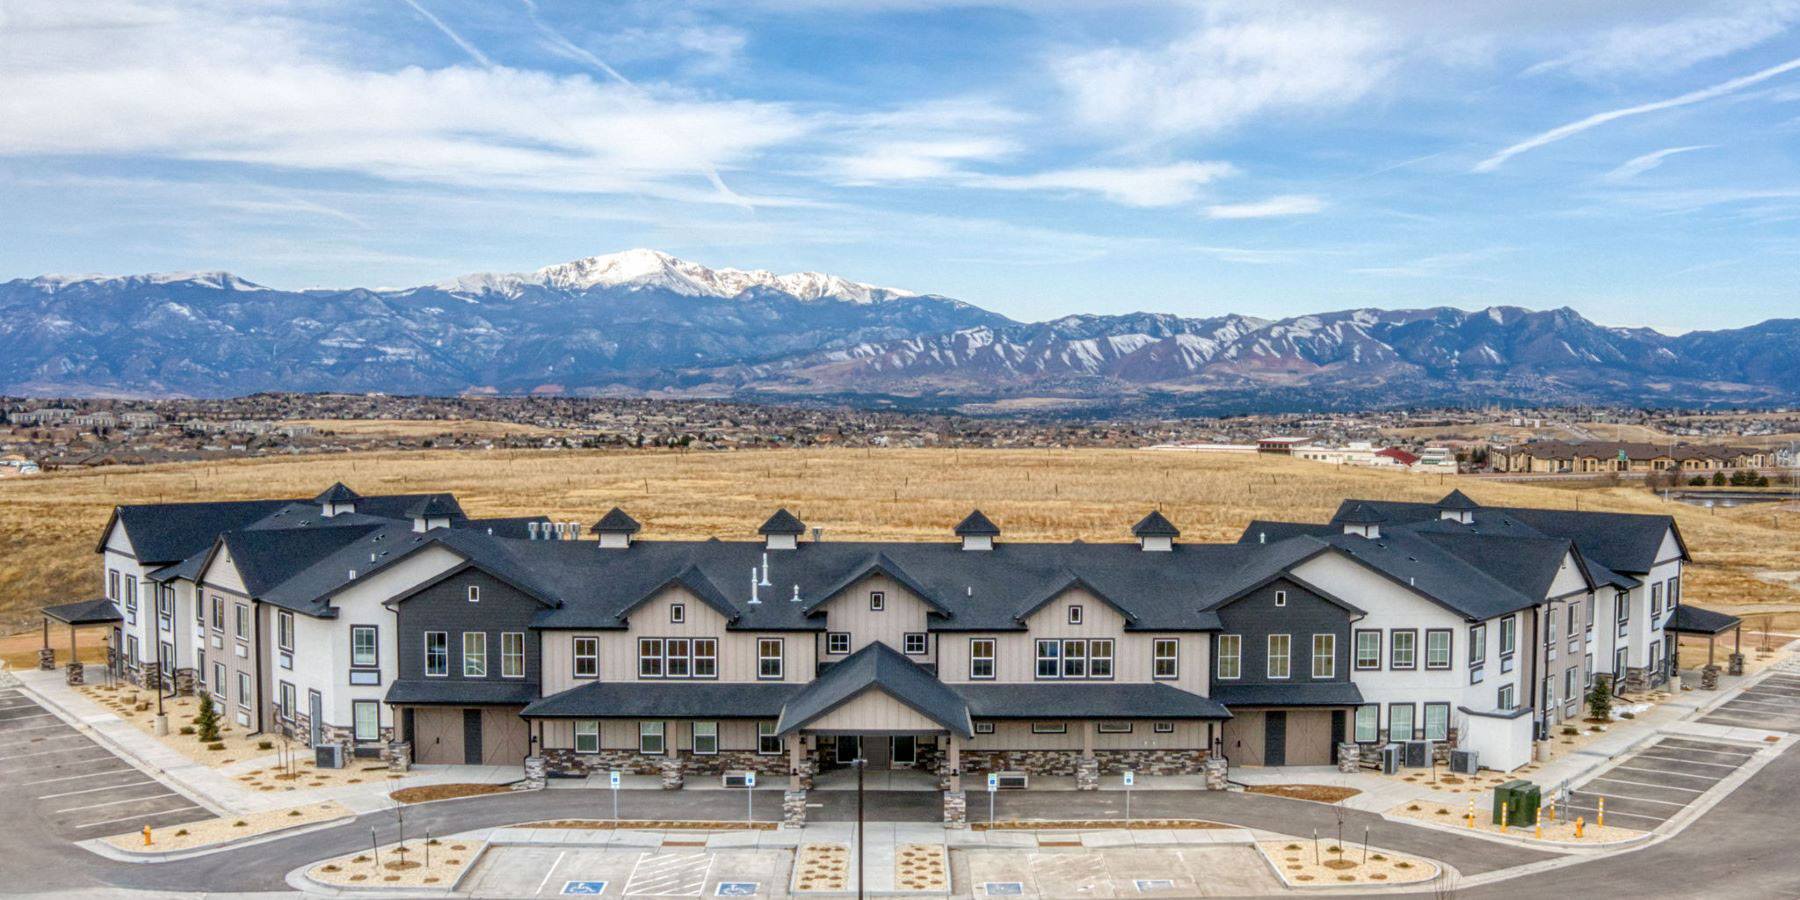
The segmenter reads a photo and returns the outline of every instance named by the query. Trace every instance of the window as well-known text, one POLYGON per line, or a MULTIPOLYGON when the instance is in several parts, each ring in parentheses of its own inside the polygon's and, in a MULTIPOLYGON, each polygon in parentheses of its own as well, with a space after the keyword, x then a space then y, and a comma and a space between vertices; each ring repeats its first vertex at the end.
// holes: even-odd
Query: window
POLYGON ((974 732, 977 734, 993 734, 995 730, 994 722, 978 722, 974 724, 974 732))
POLYGON ((1416 668, 1416 646, 1417 634, 1416 630, 1394 629, 1390 636, 1390 654, 1389 665, 1392 670, 1410 670, 1416 668))
POLYGON ((598 638, 591 636, 577 636, 572 639, 573 663, 573 678, 593 678, 598 676, 598 638))
POLYGON ((356 625, 351 627, 351 666, 358 668, 374 668, 379 666, 378 654, 377 627, 370 625, 356 625))
POLYGON ((1081 678, 1086 677, 1087 669, 1087 646, 1086 641, 1078 639, 1066 639, 1061 642, 1062 646, 1062 678, 1081 678))
POLYGON ((850 652, 851 637, 849 633, 843 632, 829 632, 826 637, 826 652, 833 655, 846 654, 850 652))
POLYGON ((996 678, 995 663, 995 641, 991 638, 971 638, 970 643, 970 678, 990 680, 996 678))
POLYGON ((251 677, 248 673, 240 672, 238 675, 238 699, 239 705, 248 708, 251 704, 251 677))
POLYGON ((478 585, 468 585, 466 593, 467 601, 471 603, 478 603, 480 599, 480 590, 478 585))
POLYGON ((640 753, 651 755, 662 755, 665 751, 665 723, 661 721, 641 721, 639 728, 639 737, 640 753))
POLYGON ((1381 665, 1382 635, 1381 630, 1358 630, 1355 634, 1355 654, 1354 669, 1359 670, 1379 670, 1381 665))
POLYGON ((1566 632, 1567 636, 1574 637, 1580 633, 1580 603, 1571 603, 1567 613, 1567 621, 1566 632))
POLYGON ((579 754, 597 754, 600 749, 600 723, 596 720, 576 720, 573 727, 574 735, 574 751, 579 754))
POLYGON ((1172 734, 1175 730, 1174 722, 1155 722, 1153 728, 1154 733, 1161 734, 1172 734))
POLYGON ((1441 742, 1448 740, 1450 704, 1441 702, 1432 702, 1423 704, 1424 726, 1424 739, 1441 742))
POLYGON ((174 591, 172 587, 164 586, 159 589, 155 589, 157 593, 157 611, 163 627, 172 630, 174 606, 174 591))
POLYGON ((1429 670, 1443 670, 1451 668, 1453 656, 1453 632, 1449 629, 1427 629, 1426 634, 1426 650, 1425 667, 1429 670))
POLYGON ((1315 634, 1312 639, 1311 676, 1316 679, 1329 679, 1335 677, 1335 634, 1315 634))
POLYGON ((108 598, 112 599, 116 601, 120 599, 121 589, 121 575, 119 571, 115 569, 109 569, 107 572, 107 586, 106 590, 108 598))
MULTIPOLYGON (((1661 614, 1663 587, 1663 583, 1652 583, 1650 597, 1650 614, 1653 618, 1661 614)), ((127 586, 129 590, 131 578, 127 577, 127 586)))
POLYGON ((206 675, 207 669, 204 651, 196 650, 196 657, 195 676, 197 681, 200 686, 204 687, 206 683, 206 675))
POLYGON ((1503 664, 1503 671, 1510 671, 1509 658, 1515 653, 1517 620, 1516 616, 1508 616, 1500 620, 1499 642, 1500 641, 1499 651, 1503 664))
POLYGON ((484 678, 487 674, 487 634, 483 632, 462 632, 462 643, 463 678, 484 678))
POLYGON ((1380 713, 1379 704, 1367 704, 1357 707, 1355 715, 1354 726, 1354 740, 1358 743, 1377 743, 1380 738, 1380 730, 1379 725, 1380 713))
POLYGON ((1031 728, 1033 734, 1065 734, 1067 731, 1067 725, 1063 722, 1033 722, 1031 728))
POLYGON ((881 591, 872 591, 869 595, 869 607, 871 611, 884 611, 885 607, 885 593, 881 591))
POLYGON ((1113 666, 1114 644, 1113 639, 1090 639, 1088 643, 1088 678, 1107 679, 1113 677, 1113 666))
POLYGON ((1672 611, 1679 603, 1681 594, 1681 583, 1680 576, 1676 575, 1666 580, 1668 605, 1672 611))
POLYGON ((1615 615, 1617 623, 1617 635, 1622 637, 1627 635, 1628 629, 1630 607, 1628 591, 1618 591, 1615 597, 1615 615))
POLYGON ((1287 590, 1276 590, 1274 597, 1274 605, 1277 607, 1285 607, 1287 604, 1287 590))
POLYGON ((139 642, 139 638, 135 635, 129 635, 127 639, 126 659, 131 665, 136 665, 140 659, 139 642))
POLYGON ((244 604, 237 604, 235 608, 235 635, 240 640, 248 640, 249 634, 250 608, 244 604))
POLYGON ((294 617, 291 611, 282 610, 277 613, 277 630, 278 646, 281 650, 292 653, 294 649, 294 617))
POLYGON ((1119 722, 1117 721, 1109 722, 1104 721, 1097 723, 1096 729, 1098 733, 1107 734, 1127 734, 1132 733, 1133 729, 1132 723, 1128 722, 1119 722))
POLYGON ((1571 668, 1564 671, 1564 699, 1566 703, 1573 704, 1577 697, 1577 680, 1578 670, 1571 668))
POLYGON ((126 616, 130 624, 136 624, 137 620, 138 600, 138 586, 136 576, 126 575, 124 578, 123 595, 126 616))
POLYGON ((1036 641, 1036 677, 1042 679, 1058 677, 1060 672, 1060 641, 1041 639, 1036 641))
POLYGON ((1516 704, 1515 685, 1506 683, 1498 688, 1496 705, 1499 710, 1512 710, 1516 704))
POLYGON ((447 676, 449 663, 447 636, 447 632, 433 631, 424 633, 425 676, 447 676))
POLYGON ((221 596, 213 595, 211 599, 212 611, 212 627, 216 630, 222 631, 225 626, 224 599, 221 596))
POLYGON ((278 684, 278 715, 282 720, 290 723, 294 721, 297 708, 297 696, 295 686, 289 682, 283 681, 278 684))
POLYGON ((1286 634, 1272 634, 1267 637, 1267 677, 1274 679, 1284 679, 1290 677, 1291 636, 1286 634))
POLYGON ((1218 639, 1217 652, 1217 678, 1224 680, 1234 680, 1241 677, 1241 635, 1220 635, 1218 639))
POLYGON ((668 678, 686 678, 692 675, 690 663, 691 643, 688 639, 671 638, 663 640, 664 654, 664 676, 668 678))
POLYGON ((1587 612, 1584 630, 1589 641, 1591 642, 1599 603, 1596 597, 1586 604, 1586 612, 1587 612))
POLYGON ((358 742, 374 742, 380 740, 380 721, 379 714, 380 702, 373 700, 355 700, 353 704, 353 739, 358 742))
POLYGON ((784 641, 779 638, 759 638, 758 643, 758 679, 778 680, 784 678, 784 641))
POLYGON ((196 614, 196 621, 199 626, 204 627, 207 619, 207 605, 204 597, 197 593, 194 606, 196 614))
POLYGON ((692 669, 692 677, 706 679, 718 678, 717 638, 697 638, 692 641, 693 656, 692 669))
POLYGON ((718 722, 692 722, 692 737, 691 748, 693 753, 697 755, 716 755, 719 747, 718 740, 718 722))
POLYGON ((905 633, 903 637, 903 652, 908 655, 926 655, 928 644, 926 633, 905 633))
POLYGON ((685 622, 685 605, 681 603, 671 603, 669 607, 669 620, 671 624, 681 624, 685 622))
POLYGON ((225 702, 227 685, 226 678, 226 669, 223 663, 214 663, 212 688, 221 703, 225 702))
POLYGON ((503 632, 502 636, 502 668, 501 677, 506 678, 524 678, 526 673, 525 636, 523 632, 503 632))
POLYGON ((1154 679, 1177 679, 1179 674, 1179 640, 1174 638, 1161 638, 1153 640, 1153 665, 1152 674, 1154 679))
POLYGON ((638 642, 639 652, 639 678, 663 678, 662 662, 663 658, 663 643, 660 639, 652 638, 640 638, 638 642))
POLYGON ((1388 737, 1390 741, 1401 742, 1412 740, 1414 736, 1414 705, 1409 703, 1395 703, 1389 705, 1389 715, 1388 737))
POLYGON ((768 721, 758 722, 758 755, 778 755, 783 751, 782 741, 776 732, 778 722, 768 721))
POLYGON ((1476 667, 1484 664, 1486 655, 1485 624, 1470 625, 1468 638, 1469 642, 1468 661, 1471 667, 1476 667))
POLYGON ((1083 623, 1083 606, 1076 604, 1072 604, 1067 609, 1067 623, 1078 625, 1083 623))

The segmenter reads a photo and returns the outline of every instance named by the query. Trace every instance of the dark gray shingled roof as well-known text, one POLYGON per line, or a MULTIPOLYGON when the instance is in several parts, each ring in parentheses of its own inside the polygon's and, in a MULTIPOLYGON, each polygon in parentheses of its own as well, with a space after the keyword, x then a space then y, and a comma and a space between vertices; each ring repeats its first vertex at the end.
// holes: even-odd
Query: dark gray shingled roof
POLYGON ((794 683, 760 682, 699 682, 679 683, 595 681, 569 689, 533 702, 521 714, 528 718, 642 718, 646 717, 701 718, 778 718, 783 707, 804 685, 794 683))
POLYGON ((1376 524, 1387 521, 1387 517, 1382 514, 1369 503, 1359 501, 1352 505, 1334 520, 1346 524, 1376 524))
POLYGON ((973 734, 967 703, 957 692, 895 650, 880 642, 874 642, 834 665, 799 691, 783 708, 777 730, 781 734, 790 733, 844 705, 869 690, 879 690, 955 734, 968 737, 973 734))
POLYGON ((1671 615, 1666 629, 1680 633, 1711 636, 1719 634, 1738 626, 1742 620, 1738 617, 1684 604, 1677 607, 1671 615))
POLYGON ((192 503, 166 503, 117 506, 96 550, 104 549, 104 541, 113 524, 123 525, 138 562, 148 565, 165 565, 179 562, 208 549, 220 532, 242 528, 296 501, 290 500, 253 500, 192 503))
POLYGON ((539 693, 538 683, 515 680, 478 680, 430 679, 395 681, 388 690, 384 701, 390 704, 423 705, 523 705, 531 703, 539 693))
POLYGON ((1132 527, 1132 534, 1140 538, 1154 536, 1178 537, 1181 531, 1158 511, 1153 510, 1132 527))
POLYGON ((641 530, 641 524, 634 519, 620 508, 615 506, 595 523, 592 530, 596 533, 615 533, 634 534, 641 530))
MULTIPOLYGON (((1484 506, 1475 508, 1473 527, 1484 533, 1516 533, 1526 529, 1539 536, 1568 538, 1577 544, 1583 556, 1617 572, 1634 575, 1647 573, 1657 561, 1664 535, 1672 530, 1684 561, 1689 558, 1678 528, 1671 516, 1513 507, 1484 506)), ((1342 524, 1358 505, 1379 510, 1395 522, 1421 522, 1440 519, 1440 508, 1433 504, 1345 500, 1332 521, 1342 524)))
POLYGON ((1231 714, 1220 702, 1161 683, 1066 683, 984 684, 971 683, 951 685, 967 702, 971 716, 977 718, 1026 719, 1095 718, 1227 719, 1231 714))
POLYGON ((1542 594, 1530 595, 1514 585, 1505 583, 1420 536, 1402 531, 1384 531, 1380 538, 1373 539, 1350 535, 1335 535, 1325 539, 1332 546, 1426 598, 1471 620, 1492 618, 1530 607, 1544 599, 1542 594))
POLYGON ((122 621, 122 616, 116 603, 109 599, 103 597, 87 600, 43 607, 41 611, 46 616, 57 621, 73 626, 108 623, 122 621))
MULTIPOLYGON (((261 600, 274 588, 294 578, 317 563, 381 529, 378 525, 354 524, 289 530, 248 530, 227 532, 219 537, 219 546, 227 550, 249 596, 261 600)), ((216 547, 212 559, 218 559, 216 547)))
POLYGON ((1352 706, 1362 704, 1363 699, 1357 684, 1346 682, 1324 683, 1254 684, 1215 684, 1211 690, 1212 699, 1228 708, 1268 706, 1352 706))
POLYGON ((360 498, 359 494, 349 488, 341 482, 337 482, 314 498, 312 502, 321 505, 328 503, 335 504, 346 504, 353 503, 360 498))
POLYGON ((1459 489, 1454 489, 1436 503, 1437 507, 1444 510, 1473 510, 1481 507, 1459 489))
POLYGON ((780 508, 758 530, 758 534, 769 535, 785 534, 800 535, 805 533, 805 524, 785 508, 780 508))
POLYGON ((953 533, 959 536, 969 535, 976 536, 996 536, 1000 534, 1000 529, 977 508, 954 527, 953 533))
POLYGON ((462 511, 453 499, 444 494, 435 494, 424 497, 406 509, 406 517, 411 518, 445 518, 462 515, 462 511))

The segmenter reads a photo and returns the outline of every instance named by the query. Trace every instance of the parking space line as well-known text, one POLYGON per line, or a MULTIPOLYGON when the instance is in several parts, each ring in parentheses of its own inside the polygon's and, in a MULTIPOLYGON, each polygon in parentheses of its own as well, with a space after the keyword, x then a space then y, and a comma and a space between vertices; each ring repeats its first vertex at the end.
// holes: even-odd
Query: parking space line
MULTIPOLYGON (((1667 821, 1667 819, 1654 816, 1633 813, 1614 810, 1608 810, 1608 818, 1622 817, 1652 822, 1660 824, 1667 821)), ((1596 806, 1577 806, 1572 804, 1566 807, 1568 811, 1597 814, 1596 806)))
MULTIPOLYGON (((1606 771, 1610 772, 1622 770, 1648 773, 1663 776, 1675 776, 1705 780, 1709 787, 1718 783, 1723 778, 1717 778, 1707 775, 1697 775, 1679 772, 1670 772, 1662 770, 1645 768, 1627 765, 1622 763, 1606 771)), ((1680 790, 1693 790, 1697 793, 1703 793, 1706 789, 1673 788, 1680 790)), ((1600 777, 1607 777, 1603 773, 1600 777)))
POLYGON ((111 753, 104 748, 97 745, 91 748, 83 749, 61 749, 36 752, 5 757, 0 757, 0 762, 5 762, 15 760, 48 755, 84 753, 94 751, 111 753))
POLYGON ((561 851, 551 866, 546 872, 544 877, 540 884, 539 888, 534 892, 534 896, 541 894, 550 881, 550 879, 566 855, 567 851, 561 851))
POLYGON ((1742 696, 1731 700, 1721 705, 1721 708, 1740 705, 1752 705, 1771 708, 1782 711, 1800 711, 1800 704, 1759 699, 1749 696, 1742 696))
POLYGON ((56 810, 54 812, 59 814, 136 802, 142 802, 170 797, 179 796, 176 792, 171 791, 163 793, 142 797, 137 797, 120 800, 56 810))
POLYGON ((1707 766, 1732 770, 1740 768, 1740 764, 1715 763, 1684 759, 1678 757, 1660 756, 1646 752, 1638 754, 1636 758, 1645 759, 1656 759, 1665 761, 1678 762, 1691 765, 1707 766))
POLYGON ((1697 789, 1677 787, 1670 785, 1658 784, 1613 777, 1609 775, 1603 775, 1593 780, 1613 783, 1628 784, 1663 789, 1675 790, 1698 795, 1706 793, 1706 789, 1697 789))
POLYGON ((31 786, 76 779, 102 777, 108 775, 125 772, 137 773, 138 770, 127 765, 116 769, 111 769, 95 772, 22 782, 19 786, 31 786))
POLYGON ((0 722, 8 722, 42 718, 49 718, 53 717, 51 713, 47 712, 38 713, 16 716, 0 716, 0 722))
POLYGON ((1589 791, 1584 789, 1575 793, 1584 793, 1599 797, 1604 797, 1617 800, 1628 800, 1636 802, 1644 802, 1681 808, 1685 808, 1687 804, 1683 802, 1676 802, 1637 797, 1609 792, 1589 791))
POLYGON ((195 804, 189 804, 185 806, 115 819, 108 819, 80 825, 72 826, 77 829, 82 829, 100 826, 115 825, 119 823, 157 816, 170 814, 187 810, 202 808, 195 804))
POLYGON ((49 741, 64 740, 75 738, 84 738, 84 736, 76 732, 72 732, 67 735, 46 736, 26 741, 0 745, 0 753, 10 750, 33 747, 49 741))
POLYGON ((58 798, 118 789, 125 789, 143 785, 158 783, 153 779, 146 779, 137 782, 71 791, 39 796, 35 799, 42 800, 58 798))
POLYGON ((1659 747, 1665 747, 1693 752, 1699 752, 1746 757, 1753 756, 1755 751, 1751 748, 1743 747, 1725 747, 1719 744, 1665 739, 1650 747, 1643 748, 1647 751, 1659 747))
POLYGON ((64 723, 59 723, 51 725, 34 726, 12 729, 0 729, 0 735, 8 735, 21 732, 43 730, 55 728, 65 728, 69 726, 64 723))

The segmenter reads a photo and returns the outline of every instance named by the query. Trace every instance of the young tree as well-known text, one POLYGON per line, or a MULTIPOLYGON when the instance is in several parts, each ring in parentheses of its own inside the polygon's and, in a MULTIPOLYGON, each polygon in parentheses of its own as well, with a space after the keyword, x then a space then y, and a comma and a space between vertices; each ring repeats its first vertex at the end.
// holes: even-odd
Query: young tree
POLYGON ((1602 722, 1610 721, 1613 695, 1611 689, 1610 676, 1596 674, 1593 687, 1587 697, 1587 701, 1590 718, 1602 722))
POLYGON ((1727 481, 1726 477, 1722 471, 1715 471, 1711 480, 1712 485, 1717 486, 1724 486, 1727 481))
POLYGON ((218 716, 210 694, 203 691, 200 694, 199 707, 195 721, 195 725, 198 739, 205 744, 220 740, 218 716))

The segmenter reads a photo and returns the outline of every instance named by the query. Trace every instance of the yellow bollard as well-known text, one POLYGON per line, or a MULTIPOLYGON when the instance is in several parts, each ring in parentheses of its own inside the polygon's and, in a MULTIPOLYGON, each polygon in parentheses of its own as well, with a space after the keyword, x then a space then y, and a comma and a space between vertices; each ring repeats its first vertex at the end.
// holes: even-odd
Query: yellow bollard
POLYGON ((1597 817, 1597 827, 1604 827, 1604 812, 1605 804, 1604 797, 1598 798, 1597 817))
POLYGON ((1584 836, 1584 831, 1585 817, 1578 817, 1575 822, 1575 829, 1574 831, 1575 837, 1580 838, 1584 836))
POLYGON ((1554 799, 1548 803, 1548 817, 1553 824, 1557 821, 1556 812, 1556 805, 1554 799))
POLYGON ((145 825, 142 832, 144 845, 148 846, 152 845, 152 831, 151 826, 145 825))
POLYGON ((1469 828, 1475 828, 1476 812, 1476 806, 1474 798, 1470 798, 1468 804, 1467 823, 1469 828))
POLYGON ((1537 811, 1535 827, 1535 837, 1542 840, 1543 834, 1543 810, 1541 806, 1537 811))

